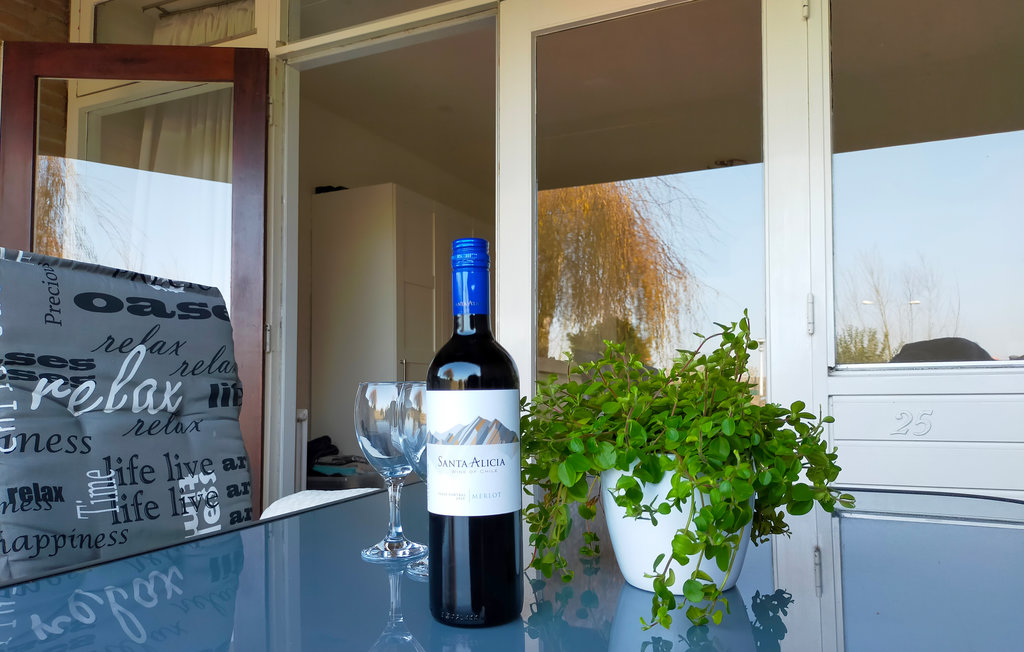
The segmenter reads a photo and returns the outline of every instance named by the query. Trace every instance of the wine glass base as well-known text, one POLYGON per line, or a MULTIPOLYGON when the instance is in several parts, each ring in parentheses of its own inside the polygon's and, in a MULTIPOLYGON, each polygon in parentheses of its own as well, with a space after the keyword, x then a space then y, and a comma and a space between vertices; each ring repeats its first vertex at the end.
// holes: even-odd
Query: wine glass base
POLYGON ((361 556, 363 560, 374 562, 404 561, 424 556, 427 552, 427 546, 407 539, 396 541, 389 541, 385 538, 376 544, 361 551, 361 556))
POLYGON ((408 565, 405 570, 406 574, 415 581, 423 582, 429 580, 429 566, 427 557, 424 556, 415 560, 408 565))

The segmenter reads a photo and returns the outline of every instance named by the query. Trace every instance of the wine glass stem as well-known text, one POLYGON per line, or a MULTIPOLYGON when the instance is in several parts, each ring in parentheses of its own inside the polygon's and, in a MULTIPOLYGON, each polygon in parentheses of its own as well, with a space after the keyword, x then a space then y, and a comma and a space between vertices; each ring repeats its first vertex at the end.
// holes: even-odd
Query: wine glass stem
POLYGON ((400 497, 404 479, 400 477, 393 477, 386 480, 389 498, 389 531, 387 535, 387 541, 401 541, 405 539, 400 516, 400 497))
POLYGON ((394 624, 403 620, 401 609, 401 597, 400 586, 402 571, 396 572, 391 571, 388 575, 389 583, 389 609, 388 624, 394 624))

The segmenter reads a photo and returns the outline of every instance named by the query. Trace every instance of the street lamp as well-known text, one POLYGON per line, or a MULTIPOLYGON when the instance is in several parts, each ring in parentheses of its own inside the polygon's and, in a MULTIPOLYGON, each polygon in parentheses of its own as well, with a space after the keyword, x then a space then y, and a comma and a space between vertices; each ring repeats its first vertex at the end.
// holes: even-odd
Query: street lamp
POLYGON ((914 332, 913 309, 914 305, 918 305, 922 302, 918 300, 908 300, 909 310, 910 337, 910 341, 914 341, 914 332))

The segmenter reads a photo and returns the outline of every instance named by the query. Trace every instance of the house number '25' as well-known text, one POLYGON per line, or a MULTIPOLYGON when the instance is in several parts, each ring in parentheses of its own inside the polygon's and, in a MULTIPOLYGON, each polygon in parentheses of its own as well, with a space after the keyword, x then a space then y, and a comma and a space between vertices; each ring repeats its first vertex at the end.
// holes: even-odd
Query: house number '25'
POLYGON ((896 414, 897 428, 889 434, 892 435, 902 435, 923 436, 930 432, 932 425, 931 418, 933 414, 933 410, 925 410, 920 412, 915 416, 911 411, 901 410, 896 414))

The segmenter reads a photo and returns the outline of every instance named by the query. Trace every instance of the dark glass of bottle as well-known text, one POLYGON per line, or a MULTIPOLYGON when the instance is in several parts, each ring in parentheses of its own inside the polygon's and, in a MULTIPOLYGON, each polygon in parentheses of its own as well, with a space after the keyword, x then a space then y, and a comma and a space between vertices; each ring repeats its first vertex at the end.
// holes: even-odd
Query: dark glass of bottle
POLYGON ((426 405, 428 437, 429 589, 431 616, 445 624, 469 627, 503 624, 519 616, 523 602, 520 459, 519 454, 519 379, 513 360, 492 336, 489 314, 489 260, 486 240, 468 237, 453 242, 452 267, 454 328, 451 339, 438 351, 428 369, 426 381, 426 405))

